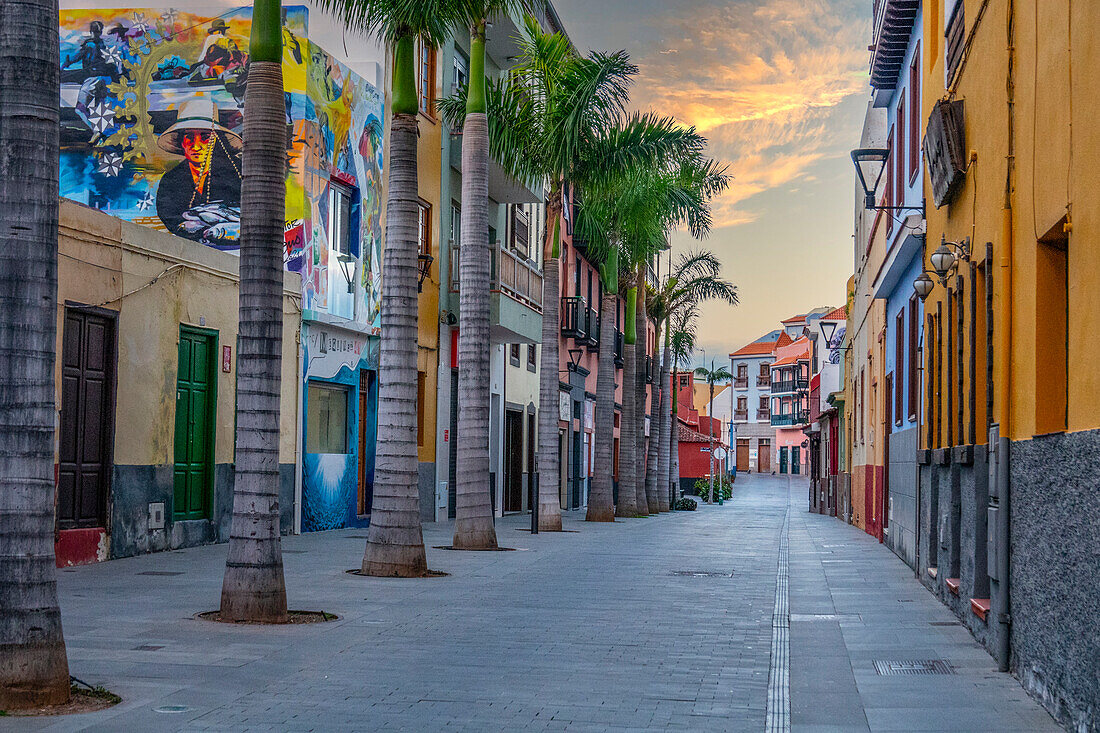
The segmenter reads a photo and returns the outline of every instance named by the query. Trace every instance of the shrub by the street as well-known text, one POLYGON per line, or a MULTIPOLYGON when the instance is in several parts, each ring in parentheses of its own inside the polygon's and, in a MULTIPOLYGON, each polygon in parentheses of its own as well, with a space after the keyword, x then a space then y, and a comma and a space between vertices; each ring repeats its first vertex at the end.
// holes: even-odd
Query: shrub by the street
POLYGON ((682 497, 675 501, 672 507, 673 510, 682 511, 693 511, 697 509, 697 503, 694 499, 687 497, 682 497))
MULTIPOLYGON (((723 501, 727 500, 731 498, 733 489, 732 481, 725 477, 715 478, 716 497, 719 489, 723 501)), ((702 501, 708 501, 710 490, 709 481, 705 479, 700 479, 696 481, 694 488, 702 501)))

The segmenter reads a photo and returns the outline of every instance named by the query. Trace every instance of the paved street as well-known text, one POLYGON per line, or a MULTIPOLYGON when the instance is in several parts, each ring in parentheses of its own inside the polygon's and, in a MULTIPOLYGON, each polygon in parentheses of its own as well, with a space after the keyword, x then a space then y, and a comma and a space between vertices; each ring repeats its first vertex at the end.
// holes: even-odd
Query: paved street
MULTIPOLYGON (((273 628, 232 627, 195 620, 192 615, 217 606, 225 544, 102 563, 59 572, 60 590, 72 674, 87 682, 104 685, 125 698, 118 707, 92 715, 30 720, 0 719, 0 730, 600 730, 652 729, 764 731, 766 718, 797 730, 1058 730, 1011 676, 998 674, 991 659, 883 545, 836 520, 805 513, 805 483, 784 478, 741 476, 727 505, 606 525, 586 525, 570 514, 565 525, 577 533, 529 535, 522 516, 498 521, 499 539, 517 552, 463 553, 429 549, 429 564, 449 577, 411 580, 367 579, 343 572, 359 564, 366 531, 341 531, 285 539, 286 584, 292 609, 323 609, 341 616, 335 623, 273 628), (874 661, 944 660, 953 674, 881 676, 874 661), (777 610, 777 575, 789 565, 789 678, 778 653, 788 615, 777 610)), ((427 525, 428 545, 450 544, 450 525, 427 525)))

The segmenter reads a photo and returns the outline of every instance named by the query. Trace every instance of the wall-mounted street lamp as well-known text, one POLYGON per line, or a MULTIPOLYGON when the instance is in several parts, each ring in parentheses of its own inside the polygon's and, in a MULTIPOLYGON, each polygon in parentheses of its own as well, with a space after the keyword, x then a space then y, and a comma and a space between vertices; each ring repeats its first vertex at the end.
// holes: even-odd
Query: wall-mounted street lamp
POLYGON ((919 206, 882 206, 876 205, 876 194, 884 172, 890 153, 889 149, 877 148, 864 148, 851 151, 851 157, 855 166, 856 172, 865 197, 865 208, 869 210, 885 210, 890 211, 911 210, 924 211, 924 202, 919 206))
POLYGON ((420 253, 418 256, 417 268, 418 266, 418 293, 422 291, 422 287, 425 280, 430 272, 432 263, 434 262, 434 257, 429 253, 420 253))
POLYGON ((957 268, 959 262, 970 262, 971 249, 969 236, 960 242, 951 242, 946 240, 945 236, 941 234, 941 243, 929 258, 933 271, 924 270, 913 282, 914 291, 923 302, 934 288, 935 284, 929 275, 935 274, 941 285, 945 286, 957 268))
POLYGON ((355 272, 357 263, 357 259, 349 254, 343 253, 336 256, 342 273, 347 283, 347 291, 349 294, 354 293, 355 272))
POLYGON ((583 353, 582 349, 577 348, 575 349, 569 349, 568 352, 570 359, 570 369, 575 372, 579 365, 579 359, 583 353))

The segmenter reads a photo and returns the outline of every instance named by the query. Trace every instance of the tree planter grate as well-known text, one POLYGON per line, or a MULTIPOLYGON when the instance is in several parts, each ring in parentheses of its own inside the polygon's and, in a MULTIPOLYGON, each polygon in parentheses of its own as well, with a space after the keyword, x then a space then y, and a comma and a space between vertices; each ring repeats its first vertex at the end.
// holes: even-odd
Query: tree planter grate
POLYGON ((875 660, 873 662, 876 672, 881 676, 943 675, 952 675, 954 670, 943 660, 903 660, 897 661, 875 660))
POLYGON ((709 571, 700 571, 679 570, 673 571, 669 574, 675 576, 701 578, 707 577, 716 578, 733 578, 733 572, 709 571))
POLYGON ((137 575, 148 576, 178 576, 184 574, 183 572, 173 571, 144 571, 137 573, 137 575))

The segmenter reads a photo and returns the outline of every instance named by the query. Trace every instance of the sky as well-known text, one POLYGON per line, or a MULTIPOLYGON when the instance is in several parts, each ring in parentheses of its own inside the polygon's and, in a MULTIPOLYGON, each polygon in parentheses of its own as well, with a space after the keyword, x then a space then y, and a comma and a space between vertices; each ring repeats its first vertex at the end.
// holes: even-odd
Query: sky
POLYGON ((708 247, 722 259, 725 277, 739 287, 740 305, 706 304, 700 317, 698 346, 719 363, 728 362, 728 354, 776 327, 782 319, 825 305, 843 305, 846 283, 853 270, 852 230, 855 182, 849 151, 856 146, 869 97, 867 47, 870 42, 870 3, 865 0, 552 0, 568 33, 581 51, 626 49, 640 69, 632 94, 632 107, 667 114, 695 127, 708 138, 710 155, 727 164, 733 178, 728 191, 713 202, 714 227, 708 240, 701 244, 682 231, 673 235, 673 255, 694 247, 708 247))

